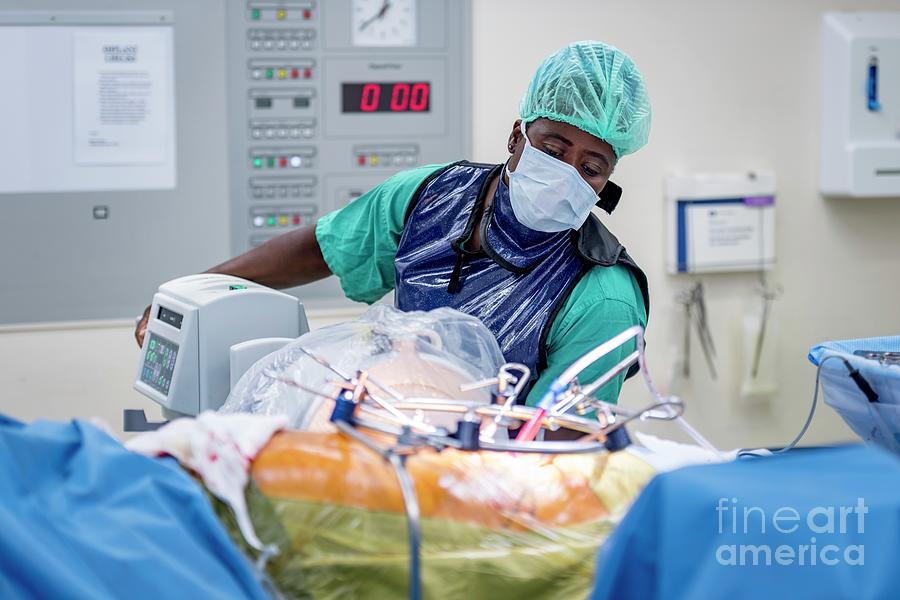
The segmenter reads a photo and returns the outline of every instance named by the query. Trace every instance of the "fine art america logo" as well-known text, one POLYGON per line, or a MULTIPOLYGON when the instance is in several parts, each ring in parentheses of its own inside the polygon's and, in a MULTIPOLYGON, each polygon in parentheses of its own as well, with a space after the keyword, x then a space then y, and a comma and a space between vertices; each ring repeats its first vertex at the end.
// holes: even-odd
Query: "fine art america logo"
POLYGON ((737 498, 720 498, 716 507, 719 535, 746 541, 761 540, 774 543, 745 543, 721 544, 716 550, 716 561, 723 566, 813 566, 818 565, 833 566, 841 563, 852 566, 864 565, 864 544, 839 544, 841 534, 847 535, 850 541, 858 541, 865 530, 865 516, 869 510, 862 498, 858 498, 855 506, 818 506, 802 511, 790 506, 783 506, 775 509, 741 505, 737 498))

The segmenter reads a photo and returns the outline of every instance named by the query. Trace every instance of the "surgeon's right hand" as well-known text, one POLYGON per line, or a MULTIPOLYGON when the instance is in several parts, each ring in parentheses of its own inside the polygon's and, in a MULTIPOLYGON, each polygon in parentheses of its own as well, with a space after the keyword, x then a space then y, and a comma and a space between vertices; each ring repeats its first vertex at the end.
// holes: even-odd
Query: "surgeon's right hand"
POLYGON ((148 324, 151 307, 149 304, 145 309, 141 318, 137 322, 134 334, 135 339, 139 347, 142 347, 148 324))

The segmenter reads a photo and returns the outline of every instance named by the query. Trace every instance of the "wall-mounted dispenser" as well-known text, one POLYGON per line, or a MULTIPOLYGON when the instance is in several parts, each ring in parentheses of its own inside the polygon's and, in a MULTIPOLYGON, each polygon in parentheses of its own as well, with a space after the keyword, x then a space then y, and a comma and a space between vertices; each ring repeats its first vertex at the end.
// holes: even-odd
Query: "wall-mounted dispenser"
POLYGON ((900 12, 870 13, 832 12, 824 14, 822 37, 820 187, 822 194, 855 197, 900 196, 900 12))

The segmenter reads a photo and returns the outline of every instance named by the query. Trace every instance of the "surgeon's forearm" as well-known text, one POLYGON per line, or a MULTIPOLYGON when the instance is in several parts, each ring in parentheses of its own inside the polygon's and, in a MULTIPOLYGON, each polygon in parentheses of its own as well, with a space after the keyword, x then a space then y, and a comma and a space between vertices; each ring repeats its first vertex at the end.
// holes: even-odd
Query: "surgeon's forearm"
POLYGON ((308 283, 327 277, 331 273, 324 259, 315 234, 315 224, 282 235, 221 264, 211 268, 206 272, 226 274, 247 279, 274 288, 286 288, 308 283))

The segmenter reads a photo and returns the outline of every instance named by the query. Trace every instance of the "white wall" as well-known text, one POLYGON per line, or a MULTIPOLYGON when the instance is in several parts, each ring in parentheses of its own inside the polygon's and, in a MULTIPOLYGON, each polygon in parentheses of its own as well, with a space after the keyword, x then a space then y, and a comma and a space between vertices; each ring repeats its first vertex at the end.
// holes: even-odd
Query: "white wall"
MULTIPOLYGON (((694 280, 665 274, 665 226, 662 181, 668 172, 774 170, 778 176, 777 243, 779 263, 772 277, 785 288, 774 310, 780 325, 769 339, 777 346, 779 390, 767 405, 746 408, 735 401, 740 378, 735 323, 749 305, 755 278, 749 275, 705 276, 713 332, 719 351, 720 380, 711 382, 699 353, 692 355, 693 378, 677 387, 689 406, 687 416, 720 446, 778 444, 792 437, 808 411, 815 371, 805 358, 810 346, 823 340, 900 333, 900 200, 824 200, 817 192, 817 127, 820 17, 829 9, 900 9, 898 2, 838 2, 822 0, 689 1, 643 0, 600 1, 474 0, 474 160, 499 161, 505 157, 506 138, 517 113, 518 100, 539 60, 569 41, 593 38, 611 42, 630 53, 646 76, 654 107, 654 125, 649 147, 621 161, 614 179, 626 189, 623 202, 607 223, 647 272, 651 283, 650 364, 661 386, 669 387, 681 341, 680 313, 673 296, 694 280)), ((123 406, 150 408, 152 404, 130 389, 138 354, 128 324, 117 323, 66 329, 0 329, 0 411, 25 419, 101 415, 118 427, 123 406)), ((820 407, 806 442, 815 443, 852 439, 852 435, 830 408, 820 407)), ((622 401, 636 406, 647 398, 638 382, 626 384, 622 401)))

